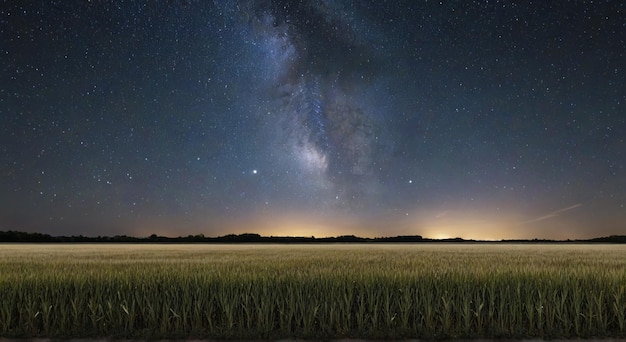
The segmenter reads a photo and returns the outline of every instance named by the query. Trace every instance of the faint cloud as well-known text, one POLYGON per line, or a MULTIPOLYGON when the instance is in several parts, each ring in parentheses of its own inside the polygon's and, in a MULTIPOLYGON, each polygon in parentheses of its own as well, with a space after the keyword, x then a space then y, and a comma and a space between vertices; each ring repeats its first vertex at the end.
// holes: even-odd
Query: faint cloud
POLYGON ((448 216, 450 212, 450 210, 447 210, 437 213, 435 217, 439 219, 440 218, 442 218, 448 216))

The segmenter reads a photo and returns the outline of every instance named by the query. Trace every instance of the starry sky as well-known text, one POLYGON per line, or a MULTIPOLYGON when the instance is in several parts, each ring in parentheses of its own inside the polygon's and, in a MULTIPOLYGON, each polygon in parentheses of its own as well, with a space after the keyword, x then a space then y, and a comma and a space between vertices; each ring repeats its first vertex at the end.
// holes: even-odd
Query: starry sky
POLYGON ((218 235, 252 232, 264 235, 331 236, 350 234, 369 237, 419 234, 431 238, 458 237, 480 239, 540 238, 585 238, 626 233, 626 7, 622 1, 475 1, 283 0, 47 1, 1 1, 0 15, 0 230, 17 230, 61 235, 218 235))

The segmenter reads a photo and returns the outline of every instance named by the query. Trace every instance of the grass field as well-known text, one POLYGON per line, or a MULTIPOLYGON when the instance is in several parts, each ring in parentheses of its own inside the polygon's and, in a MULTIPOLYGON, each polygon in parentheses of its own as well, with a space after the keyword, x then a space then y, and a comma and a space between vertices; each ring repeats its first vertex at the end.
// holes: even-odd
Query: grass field
POLYGON ((617 245, 454 245, 432 244, 399 245, 25 245, 0 244, 0 337, 31 337, 198 338, 527 338, 626 337, 626 247, 617 245))

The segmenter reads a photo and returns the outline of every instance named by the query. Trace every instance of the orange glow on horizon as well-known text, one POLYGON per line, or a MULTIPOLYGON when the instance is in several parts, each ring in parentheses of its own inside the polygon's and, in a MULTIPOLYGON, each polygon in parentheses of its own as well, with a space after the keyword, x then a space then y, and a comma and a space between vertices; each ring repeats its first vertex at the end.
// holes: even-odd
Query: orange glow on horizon
POLYGON ((288 211, 281 211, 275 208, 245 216, 233 217, 209 217, 192 219, 184 223, 158 219, 144 219, 129 223, 122 233, 137 236, 148 236, 152 233, 171 237, 201 234, 208 236, 221 236, 229 234, 255 233, 266 236, 334 237, 344 235, 353 235, 369 238, 405 235, 420 235, 425 238, 440 239, 458 238, 480 240, 525 239, 574 239, 607 236, 612 232, 598 229, 595 234, 585 234, 588 223, 577 219, 575 213, 585 207, 579 203, 531 215, 514 211, 515 207, 493 209, 453 207, 424 209, 422 208, 407 212, 394 212, 383 216, 361 217, 330 210, 326 212, 288 211))

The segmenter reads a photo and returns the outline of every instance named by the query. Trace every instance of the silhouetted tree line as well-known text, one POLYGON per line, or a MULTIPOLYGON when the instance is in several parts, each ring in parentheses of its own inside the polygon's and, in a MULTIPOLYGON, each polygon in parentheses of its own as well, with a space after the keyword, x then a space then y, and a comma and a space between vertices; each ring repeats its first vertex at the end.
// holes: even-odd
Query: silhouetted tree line
POLYGON ((626 243, 626 236, 615 235, 584 240, 541 240, 537 239, 527 240, 513 240, 487 241, 467 240, 460 238, 435 239, 425 238, 419 235, 405 235, 401 236, 368 238, 351 235, 345 235, 334 237, 327 237, 317 238, 313 236, 309 237, 274 236, 263 236, 254 233, 232 234, 216 237, 206 237, 202 234, 174 237, 161 236, 154 234, 147 237, 136 237, 124 235, 88 237, 83 235, 61 236, 52 236, 48 234, 13 231, 0 231, 0 242, 47 243, 286 243, 407 243, 474 243, 478 242, 503 243, 626 243))
POLYGON ((19 231, 0 231, 0 242, 63 243, 178 243, 357 243, 380 242, 420 242, 424 240, 420 235, 373 238, 365 238, 352 235, 346 235, 334 237, 329 237, 317 238, 313 236, 309 237, 275 236, 263 236, 254 233, 232 234, 216 237, 207 237, 202 234, 174 237, 161 236, 154 234, 147 237, 136 237, 124 235, 90 237, 81 235, 65 236, 52 236, 48 234, 21 232, 19 231))

